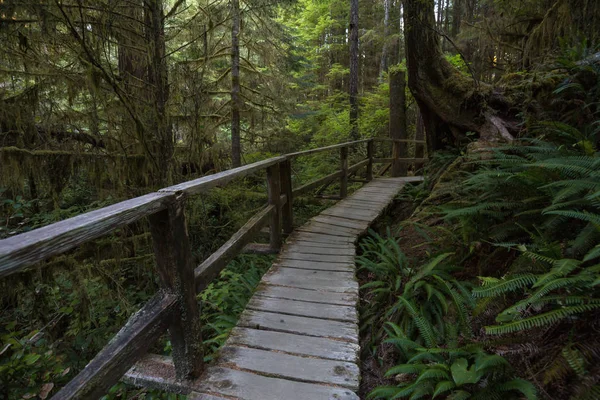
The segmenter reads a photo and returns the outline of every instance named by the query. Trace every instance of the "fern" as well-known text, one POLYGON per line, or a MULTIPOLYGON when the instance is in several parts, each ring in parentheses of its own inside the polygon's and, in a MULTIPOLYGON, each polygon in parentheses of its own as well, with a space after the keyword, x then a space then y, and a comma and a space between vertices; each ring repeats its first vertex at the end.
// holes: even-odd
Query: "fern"
POLYGON ((490 326, 484 327, 487 334, 495 335, 506 334, 549 325, 553 324, 560 320, 572 315, 579 314, 600 308, 600 304, 587 304, 585 305, 581 305, 566 307, 517 321, 502 325, 490 326))
POLYGON ((498 280, 491 281, 491 280, 483 278, 485 286, 479 288, 473 289, 473 296, 478 297, 496 297, 506 293, 515 291, 531 285, 536 282, 536 276, 532 274, 525 274, 523 275, 517 275, 508 279, 498 280))

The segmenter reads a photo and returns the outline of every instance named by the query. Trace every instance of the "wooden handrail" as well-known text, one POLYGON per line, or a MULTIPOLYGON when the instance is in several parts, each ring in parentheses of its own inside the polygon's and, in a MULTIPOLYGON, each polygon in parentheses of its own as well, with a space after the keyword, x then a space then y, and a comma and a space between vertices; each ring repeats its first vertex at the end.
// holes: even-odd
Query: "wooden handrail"
MULTIPOLYGON (((391 141, 383 138, 370 138, 287 154, 171 186, 143 196, 121 202, 28 232, 0 240, 0 278, 20 271, 45 259, 65 252, 145 217, 149 217, 157 268, 161 283, 161 291, 135 314, 119 332, 74 379, 52 398, 65 399, 99 397, 127 371, 168 328, 173 348, 173 358, 178 378, 186 379, 198 376, 203 367, 199 316, 195 294, 204 289, 246 245, 252 241, 264 226, 270 224, 270 248, 276 252, 281 244, 281 232, 290 233, 293 228, 292 204, 295 197, 340 179, 340 198, 346 197, 348 177, 366 166, 366 182, 373 179, 373 163, 389 160, 374 158, 374 141, 391 141), (192 266, 192 257, 183 209, 187 197, 224 185, 233 180, 263 170, 267 170, 268 205, 252 217, 222 246, 197 267, 192 266), (340 170, 293 189, 290 162, 298 157, 340 148, 340 170), (353 165, 348 166, 348 148, 363 143, 367 143, 367 158, 353 165)), ((394 162, 418 162, 423 160, 394 160, 394 162)), ((423 141, 401 141, 419 143, 423 141)))

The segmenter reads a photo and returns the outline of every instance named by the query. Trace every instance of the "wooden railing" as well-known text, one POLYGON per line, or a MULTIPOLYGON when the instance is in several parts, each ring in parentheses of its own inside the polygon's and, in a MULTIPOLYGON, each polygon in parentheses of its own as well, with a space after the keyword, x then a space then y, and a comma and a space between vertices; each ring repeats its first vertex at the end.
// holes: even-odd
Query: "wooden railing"
MULTIPOLYGON (((420 163, 425 160, 374 157, 374 142, 390 139, 366 139, 326 147, 287 154, 168 187, 153 193, 125 201, 0 241, 0 278, 20 271, 48 258, 68 251, 145 217, 149 219, 157 271, 160 277, 161 287, 158 293, 141 308, 83 370, 53 397, 53 399, 98 398, 120 379, 127 370, 146 353, 152 344, 168 329, 172 347, 172 355, 178 379, 191 379, 199 376, 203 369, 203 355, 200 318, 196 294, 204 289, 243 248, 252 241, 264 226, 270 226, 270 248, 276 252, 282 244, 282 232, 288 234, 293 230, 293 198, 339 179, 340 184, 339 199, 347 195, 348 177, 366 166, 366 181, 373 180, 373 163, 420 163), (198 266, 194 267, 190 243, 187 232, 184 206, 187 198, 261 170, 267 170, 268 205, 248 220, 225 244, 198 266), (340 169, 336 172, 293 189, 291 162, 298 157, 336 149, 340 150, 340 169), (367 144, 367 158, 353 165, 348 166, 348 149, 359 144, 367 144)), ((422 146, 422 141, 392 140, 394 148, 410 141, 422 146)))

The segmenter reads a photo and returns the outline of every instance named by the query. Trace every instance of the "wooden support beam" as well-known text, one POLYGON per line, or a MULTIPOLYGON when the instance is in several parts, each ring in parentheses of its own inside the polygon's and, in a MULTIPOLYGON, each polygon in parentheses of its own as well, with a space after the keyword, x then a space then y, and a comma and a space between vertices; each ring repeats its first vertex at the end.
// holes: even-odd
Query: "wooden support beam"
POLYGON ((293 198, 307 193, 317 188, 338 178, 341 176, 341 170, 331 174, 324 177, 308 183, 304 185, 293 190, 293 198))
POLYGON ((285 203, 282 204, 282 222, 283 232, 286 234, 290 234, 293 230, 293 198, 292 181, 291 162, 289 159, 280 163, 280 178, 281 192, 282 196, 285 196, 285 203))
POLYGON ((348 171, 348 147, 340 147, 340 168, 341 172, 340 181, 340 197, 344 199, 347 195, 348 171))
POLYGON ((270 245, 273 250, 277 250, 280 249, 282 243, 281 226, 281 202, 280 171, 279 163, 267 168, 268 201, 269 205, 273 205, 274 209, 270 221, 270 245))
POLYGON ((228 262, 236 256, 247 244, 251 242, 266 224, 274 211, 274 205, 269 205, 261 211, 256 214, 230 238, 227 242, 195 269, 195 273, 196 291, 199 292, 205 289, 214 278, 224 269, 228 262))
POLYGON ((367 158, 369 161, 367 165, 366 177, 366 181, 370 181, 373 180, 373 170, 374 148, 374 141, 372 140, 368 142, 367 143, 367 158))
POLYGON ((198 377, 203 369, 203 354, 200 316, 194 281, 194 268, 184 212, 184 195, 180 195, 167 209, 160 211, 149 218, 156 263, 162 287, 176 295, 179 303, 179 311, 174 317, 169 328, 172 352, 178 379, 192 379, 198 377))

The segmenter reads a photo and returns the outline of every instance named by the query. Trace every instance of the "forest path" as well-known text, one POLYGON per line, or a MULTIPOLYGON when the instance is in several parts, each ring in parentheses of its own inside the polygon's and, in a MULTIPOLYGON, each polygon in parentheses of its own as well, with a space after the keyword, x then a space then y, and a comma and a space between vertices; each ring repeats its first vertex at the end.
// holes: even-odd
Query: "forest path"
POLYGON ((407 182, 421 181, 423 177, 405 177, 401 178, 379 178, 365 185, 350 196, 327 209, 294 232, 287 240, 276 261, 266 274, 219 354, 218 359, 210 365, 201 377, 191 382, 176 381, 171 357, 148 355, 127 373, 125 380, 131 383, 190 394, 188 399, 209 400, 223 399, 282 400, 357 399, 360 378, 358 316, 357 308, 359 288, 355 275, 355 242, 391 202, 407 182))

